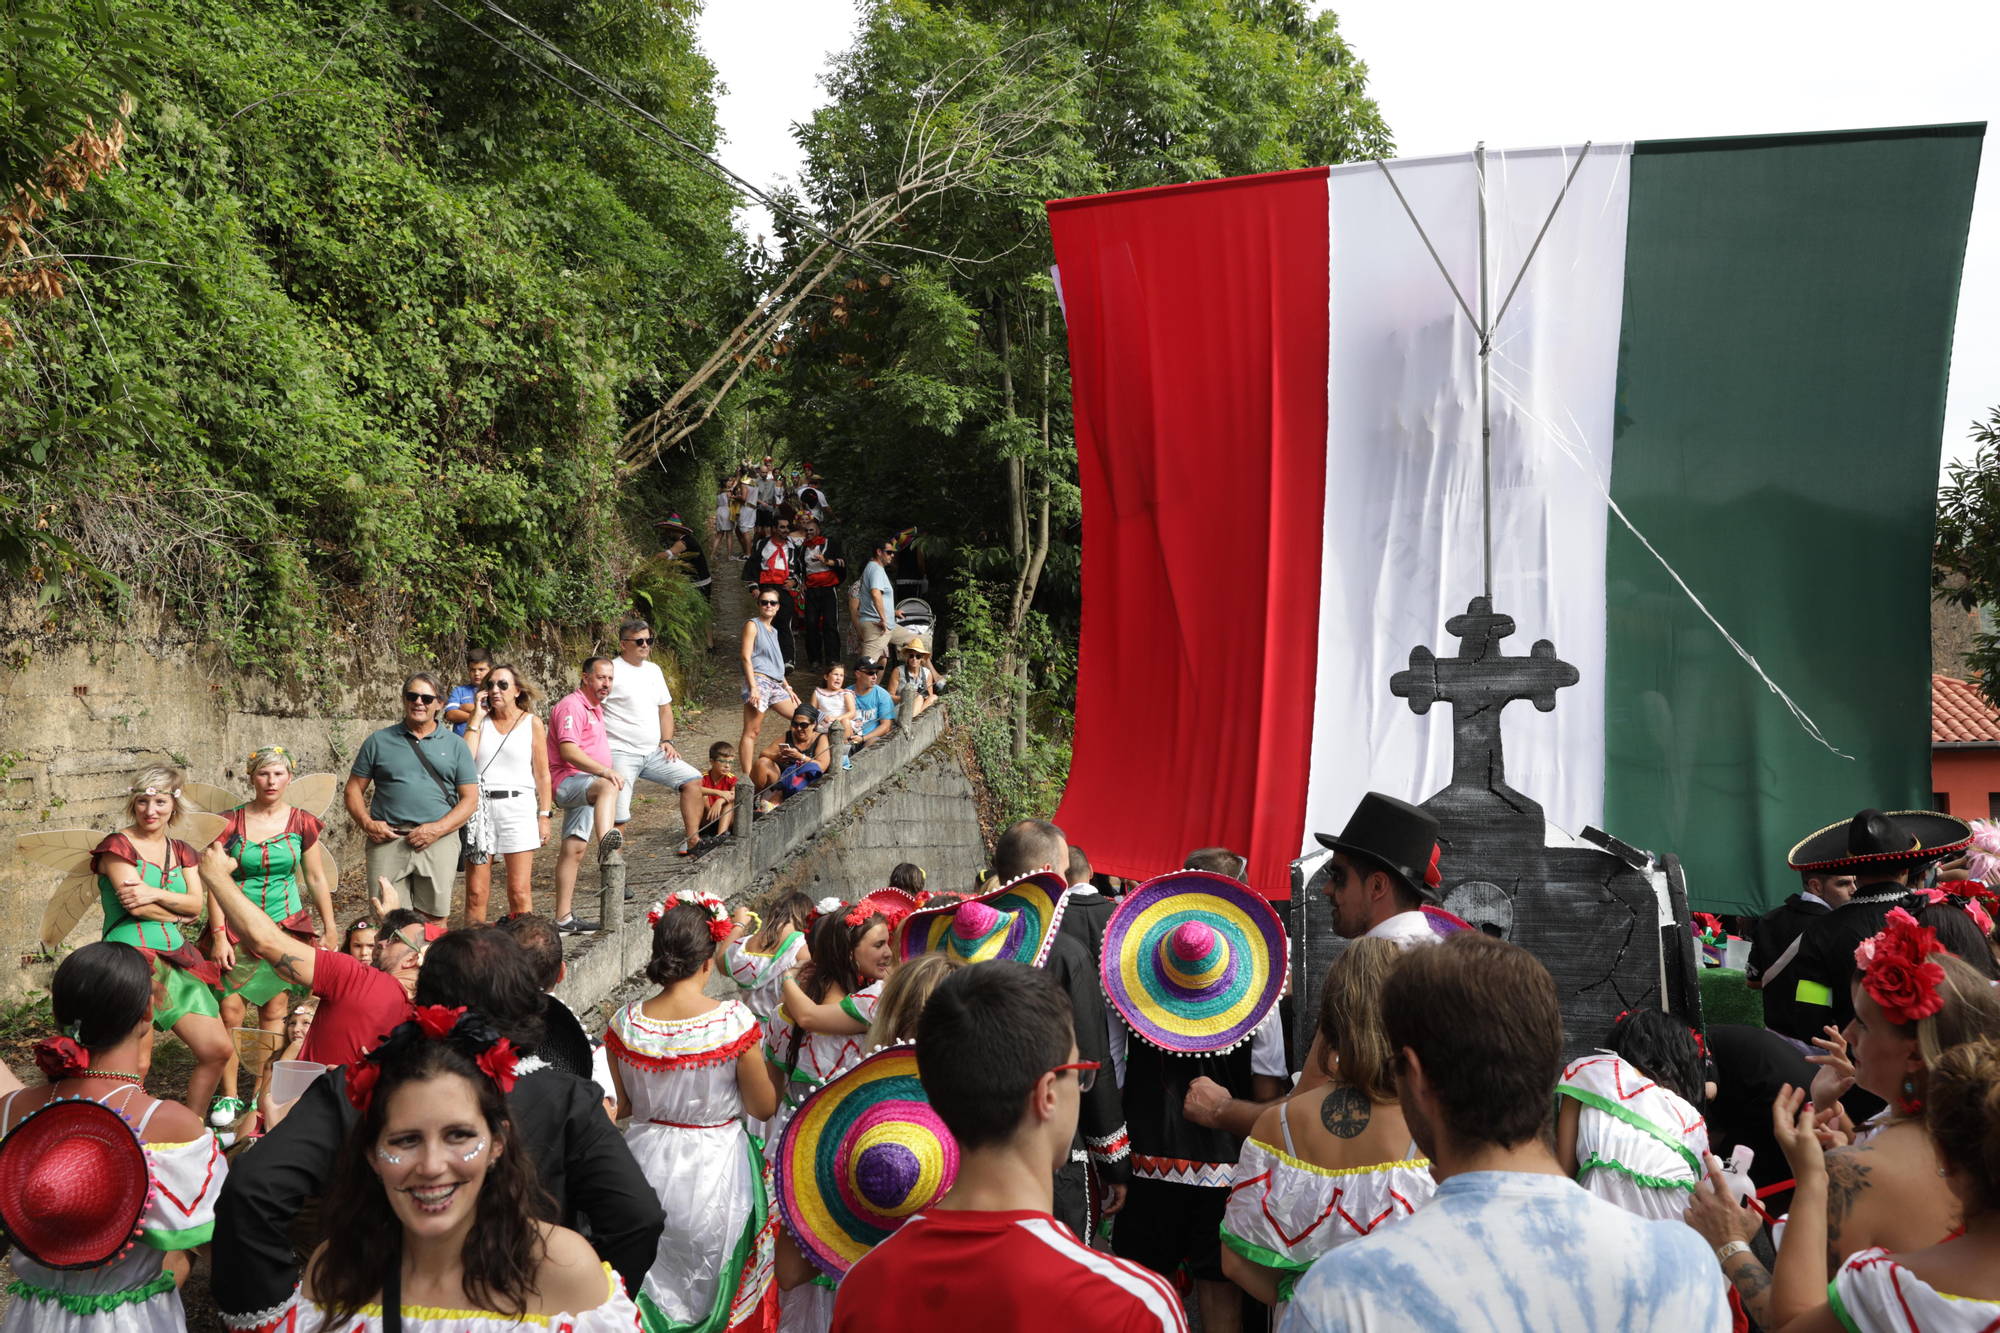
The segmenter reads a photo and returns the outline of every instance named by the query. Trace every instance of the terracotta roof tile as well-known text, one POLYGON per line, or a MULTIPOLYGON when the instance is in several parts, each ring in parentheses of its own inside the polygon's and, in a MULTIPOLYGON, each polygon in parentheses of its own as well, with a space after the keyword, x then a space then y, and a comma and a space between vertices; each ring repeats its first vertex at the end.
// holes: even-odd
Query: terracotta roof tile
POLYGON ((1932 675, 1932 743, 2000 743, 2000 715, 1988 705, 1975 686, 1965 681, 1942 675, 1932 675))

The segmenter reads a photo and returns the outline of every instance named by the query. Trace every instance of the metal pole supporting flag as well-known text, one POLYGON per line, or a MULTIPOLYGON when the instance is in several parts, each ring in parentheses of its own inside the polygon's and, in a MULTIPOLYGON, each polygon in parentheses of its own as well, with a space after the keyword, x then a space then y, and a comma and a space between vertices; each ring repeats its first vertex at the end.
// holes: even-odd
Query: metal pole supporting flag
POLYGON ((1484 142, 1480 140, 1475 149, 1475 162, 1478 184, 1479 300, 1478 329, 1478 353, 1480 365, 1480 404, 1482 447, 1482 516, 1484 591, 1490 605, 1493 594, 1493 561, 1491 471, 1490 368, 1492 344, 1489 312, 1490 298, 1486 156, 1484 142))

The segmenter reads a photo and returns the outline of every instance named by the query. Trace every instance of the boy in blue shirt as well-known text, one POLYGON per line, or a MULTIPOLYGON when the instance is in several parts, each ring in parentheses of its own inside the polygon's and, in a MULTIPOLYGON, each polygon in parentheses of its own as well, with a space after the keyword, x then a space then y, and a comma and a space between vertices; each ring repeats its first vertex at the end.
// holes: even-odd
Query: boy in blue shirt
POLYGON ((895 716, 895 704, 889 693, 880 686, 881 664, 865 657, 858 662, 855 671, 856 687, 854 693, 857 711, 853 724, 855 734, 859 737, 858 743, 850 748, 850 753, 866 748, 890 735, 895 716))
POLYGON ((471 648, 466 655, 467 668, 470 684, 454 685, 447 699, 444 719, 460 737, 464 737, 468 723, 475 717, 478 690, 491 670, 491 653, 484 648, 471 648))

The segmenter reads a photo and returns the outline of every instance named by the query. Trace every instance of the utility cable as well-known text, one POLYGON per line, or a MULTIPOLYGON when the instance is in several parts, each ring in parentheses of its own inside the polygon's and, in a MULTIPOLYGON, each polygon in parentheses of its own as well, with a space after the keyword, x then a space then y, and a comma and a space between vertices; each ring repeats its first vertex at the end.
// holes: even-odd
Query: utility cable
POLYGON ((443 0, 426 0, 542 77, 599 110, 648 143, 693 161, 697 168, 722 183, 752 196, 774 213, 787 216, 826 243, 882 271, 902 278, 900 271, 839 240, 798 210, 785 206, 722 164, 594 73, 489 0, 481 0, 485 7, 517 28, 669 136, 670 142, 663 142, 504 41, 473 22, 443 0))

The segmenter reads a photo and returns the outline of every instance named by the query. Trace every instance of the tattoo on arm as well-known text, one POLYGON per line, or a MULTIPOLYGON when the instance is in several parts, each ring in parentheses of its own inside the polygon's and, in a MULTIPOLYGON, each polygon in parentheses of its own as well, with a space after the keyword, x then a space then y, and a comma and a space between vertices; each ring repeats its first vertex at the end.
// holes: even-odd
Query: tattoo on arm
POLYGON ((274 971, 295 984, 310 984, 312 977, 309 957, 286 951, 278 953, 276 957, 269 960, 274 971))
POLYGON ((1728 1271, 1727 1275, 1737 1291, 1745 1311, 1759 1328, 1769 1328, 1773 1324, 1771 1306, 1772 1275, 1761 1262, 1750 1256, 1743 1256, 1741 1262, 1728 1271))
POLYGON ((1867 1178, 1873 1168, 1862 1161, 1857 1153, 1836 1151, 1825 1158, 1828 1176, 1826 1226, 1829 1275, 1837 1270, 1841 1262, 1842 1251, 1840 1244, 1842 1223, 1848 1219, 1861 1194, 1873 1185, 1867 1178))
POLYGON ((1368 1127, 1372 1113, 1372 1102, 1363 1092, 1345 1085, 1334 1085, 1325 1095, 1320 1106, 1320 1117, 1324 1128, 1337 1137, 1347 1139, 1357 1137, 1368 1127))

